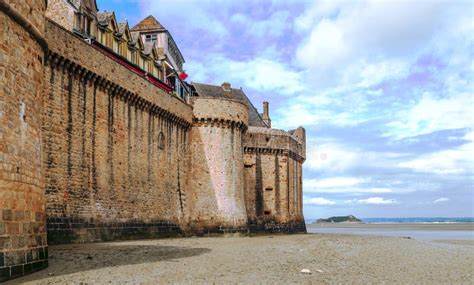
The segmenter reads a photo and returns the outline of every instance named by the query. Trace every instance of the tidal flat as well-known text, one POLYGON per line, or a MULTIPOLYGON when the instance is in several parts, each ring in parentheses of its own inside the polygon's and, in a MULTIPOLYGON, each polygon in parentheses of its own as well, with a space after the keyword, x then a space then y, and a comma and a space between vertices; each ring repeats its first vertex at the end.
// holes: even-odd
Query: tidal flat
POLYGON ((113 283, 130 284, 142 283, 149 284, 178 283, 183 284, 226 283, 265 284, 334 284, 338 283, 365 284, 371 283, 410 284, 444 284, 448 283, 467 284, 474 282, 474 246, 461 243, 451 244, 399 237, 388 237, 330 234, 301 234, 297 235, 271 235, 247 237, 182 238, 86 244, 74 244, 50 246, 50 265, 48 269, 6 283, 43 284, 113 283), (308 269, 310 273, 306 275, 300 272, 304 269, 308 269))
POLYGON ((368 235, 400 237, 410 237, 418 240, 459 244, 474 245, 474 223, 378 223, 374 224, 354 223, 319 223, 307 225, 307 230, 309 233, 328 234, 368 235))

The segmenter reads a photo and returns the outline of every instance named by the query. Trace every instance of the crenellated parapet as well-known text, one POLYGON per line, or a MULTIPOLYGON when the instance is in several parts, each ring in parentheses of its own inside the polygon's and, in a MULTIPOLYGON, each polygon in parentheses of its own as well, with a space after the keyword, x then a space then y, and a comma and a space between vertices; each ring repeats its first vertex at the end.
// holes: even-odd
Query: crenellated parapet
POLYGON ((240 101, 232 99, 220 97, 195 97, 190 99, 193 109, 194 123, 203 124, 209 124, 220 125, 224 127, 233 126, 239 126, 243 132, 247 130, 248 122, 248 110, 246 105, 240 101))
MULTIPOLYGON (((298 137, 291 133, 283 130, 258 127, 252 127, 251 125, 248 129, 244 139, 244 149, 245 153, 279 153, 284 154, 301 163, 305 161, 306 157, 305 148, 305 142, 304 137, 298 137)), ((304 133, 304 129, 301 127, 296 130, 302 130, 304 133)))
POLYGON ((193 126, 202 127, 213 127, 224 128, 237 129, 241 131, 241 132, 245 132, 246 131, 248 127, 242 122, 237 122, 229 120, 220 119, 214 118, 194 118, 193 121, 193 126))

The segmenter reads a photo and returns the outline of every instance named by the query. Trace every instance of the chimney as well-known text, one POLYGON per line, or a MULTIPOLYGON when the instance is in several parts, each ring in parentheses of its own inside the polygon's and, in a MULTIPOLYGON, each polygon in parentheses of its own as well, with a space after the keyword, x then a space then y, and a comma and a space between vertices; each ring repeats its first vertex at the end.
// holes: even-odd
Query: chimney
POLYGON ((262 118, 264 122, 267 126, 267 127, 271 128, 271 120, 269 114, 269 103, 266 101, 264 101, 263 104, 263 114, 262 118))
POLYGON ((231 90, 231 84, 227 82, 223 82, 221 86, 225 96, 229 96, 230 98, 231 90))

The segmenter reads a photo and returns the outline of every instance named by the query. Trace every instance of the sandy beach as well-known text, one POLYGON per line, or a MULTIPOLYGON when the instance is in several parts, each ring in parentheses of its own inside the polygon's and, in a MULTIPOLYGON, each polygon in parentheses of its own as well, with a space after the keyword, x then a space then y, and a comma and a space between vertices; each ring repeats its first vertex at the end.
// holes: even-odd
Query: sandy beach
POLYGON ((450 244, 395 237, 360 236, 321 234, 303 234, 247 237, 189 238, 150 240, 89 244, 75 244, 50 247, 50 265, 48 269, 23 278, 11 281, 7 284, 23 283, 27 284, 102 283, 181 283, 194 284, 211 283, 322 284, 349 283, 353 284, 384 283, 411 284, 415 283, 432 284, 444 284, 449 283, 466 284, 474 282, 474 247, 462 243, 450 244), (301 274, 301 269, 309 269, 312 274, 301 274))

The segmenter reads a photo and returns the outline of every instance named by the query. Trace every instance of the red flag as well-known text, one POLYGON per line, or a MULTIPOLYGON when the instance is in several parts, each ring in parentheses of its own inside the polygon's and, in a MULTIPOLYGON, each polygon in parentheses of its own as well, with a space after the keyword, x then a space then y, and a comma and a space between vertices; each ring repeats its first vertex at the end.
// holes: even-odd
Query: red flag
POLYGON ((182 72, 180 72, 179 76, 181 80, 185 80, 188 76, 184 71, 182 72))

